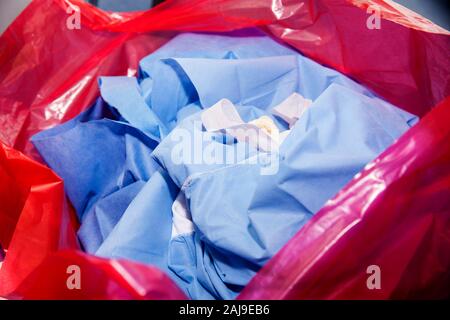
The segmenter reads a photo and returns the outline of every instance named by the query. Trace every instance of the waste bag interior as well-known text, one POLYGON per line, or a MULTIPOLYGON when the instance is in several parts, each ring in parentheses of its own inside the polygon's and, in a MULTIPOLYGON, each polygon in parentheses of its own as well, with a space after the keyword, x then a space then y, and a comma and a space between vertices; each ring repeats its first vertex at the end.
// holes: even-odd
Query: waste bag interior
POLYGON ((133 299, 338 299, 441 298, 450 295, 444 280, 450 277, 449 196, 450 121, 449 31, 397 4, 381 1, 375 7, 368 1, 320 1, 276 6, 270 1, 241 2, 229 0, 213 1, 134 1, 132 5, 124 1, 37 0, 32 2, 1 36, 0 73, 0 199, 3 204, 0 215, 0 296, 8 298, 51 299, 133 299), (80 266, 89 279, 99 278, 99 284, 80 291, 67 290, 66 264, 80 266), (383 272, 384 285, 370 284, 366 278, 372 271, 383 272), (27 32, 47 25, 39 36, 27 32), (45 282, 48 289, 39 290, 45 282))

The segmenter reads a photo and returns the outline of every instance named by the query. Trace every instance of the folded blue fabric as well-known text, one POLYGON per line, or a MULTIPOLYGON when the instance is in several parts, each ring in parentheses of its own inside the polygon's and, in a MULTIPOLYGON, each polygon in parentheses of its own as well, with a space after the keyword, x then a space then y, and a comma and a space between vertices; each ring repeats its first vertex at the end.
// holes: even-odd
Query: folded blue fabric
POLYGON ((64 179, 66 191, 82 222, 78 235, 86 250, 99 256, 130 259, 157 266, 168 273, 191 298, 233 299, 253 276, 315 213, 365 166, 417 121, 416 117, 385 102, 360 85, 334 70, 327 68, 276 42, 258 31, 245 30, 227 35, 181 34, 141 61, 139 78, 125 77, 102 77, 99 82, 101 96, 94 106, 67 123, 33 136, 33 142, 48 164, 64 179), (288 130, 288 124, 274 114, 273 108, 296 92, 314 101, 295 124, 279 149, 266 152, 222 131, 209 132, 202 123, 202 112, 224 98, 231 100, 244 123, 266 115, 280 131, 288 130), (176 156, 181 148, 188 154, 187 158, 176 156), (233 154, 232 162, 224 161, 224 155, 233 154))
POLYGON ((141 182, 147 181, 158 167, 157 163, 152 159, 151 154, 157 143, 142 132, 123 121, 117 121, 120 117, 99 98, 92 107, 67 123, 48 130, 43 131, 33 136, 32 141, 49 166, 63 178, 66 192, 74 207, 82 224, 79 233, 81 242, 88 252, 95 252, 120 218, 125 208, 142 186, 141 182))

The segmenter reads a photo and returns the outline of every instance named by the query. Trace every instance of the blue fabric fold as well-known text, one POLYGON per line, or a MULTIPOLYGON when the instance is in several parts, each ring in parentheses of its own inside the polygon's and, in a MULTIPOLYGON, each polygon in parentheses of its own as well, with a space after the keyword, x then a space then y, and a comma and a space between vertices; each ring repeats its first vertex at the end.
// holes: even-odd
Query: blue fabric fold
POLYGON ((33 136, 32 141, 49 166, 54 170, 64 179, 66 192, 73 205, 82 224, 79 233, 80 240, 87 252, 95 252, 109 232, 121 217, 122 211, 130 200, 138 191, 139 181, 147 181, 158 167, 151 155, 152 150, 156 147, 156 142, 141 131, 131 126, 127 123, 116 120, 120 117, 100 98, 92 107, 67 123, 39 133, 33 136))

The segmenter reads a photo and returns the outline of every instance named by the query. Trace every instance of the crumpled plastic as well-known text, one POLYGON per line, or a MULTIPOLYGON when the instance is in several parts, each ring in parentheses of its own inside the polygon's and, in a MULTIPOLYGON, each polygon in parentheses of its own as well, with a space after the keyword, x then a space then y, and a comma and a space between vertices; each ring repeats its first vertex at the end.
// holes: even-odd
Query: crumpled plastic
MULTIPOLYGON (((32 134, 70 119, 93 102, 97 95, 96 80, 98 75, 135 74, 138 60, 172 37, 173 33, 158 31, 227 31, 257 25, 303 52, 306 56, 351 76, 390 102, 422 117, 449 94, 448 32, 404 9, 379 1, 334 1, 296 2, 273 5, 269 2, 220 1, 213 5, 205 0, 184 4, 180 1, 170 1, 146 13, 110 15, 79 1, 38 0, 33 2, 1 37, 0 102, 1 140, 38 159, 28 139, 32 134), (82 28, 68 33, 65 24, 67 2, 81 7, 82 28), (371 4, 378 4, 383 18, 380 30, 367 30, 365 8, 371 4), (36 34, 28 30, 41 29, 42 42, 31 41, 36 34)), ((407 298, 448 296, 449 245, 448 238, 449 188, 448 99, 432 111, 394 145, 374 161, 316 215, 253 279, 241 293, 240 298, 407 298), (381 290, 368 290, 366 286, 366 263, 381 265, 384 285, 381 290)), ((55 256, 66 263, 74 262, 80 254, 74 251, 64 254, 56 252, 64 248, 76 249, 73 216, 64 201, 60 180, 47 180, 52 173, 18 153, 2 145, 5 172, 1 192, 2 201, 0 242, 8 250, 0 275, 0 295, 19 297, 72 297, 64 283, 48 276, 53 270, 50 265, 35 269, 45 260, 55 256), (17 164, 37 170, 35 174, 17 179, 17 164), (33 269, 33 286, 21 286, 33 269), (51 228, 43 232, 35 227, 34 221, 42 221, 39 228, 51 228), (43 282, 54 289, 42 293, 43 282), (38 210, 40 203, 47 203, 46 210, 38 210), (48 208, 52 208, 52 223, 48 219, 48 208), (37 200, 36 195, 46 198, 37 200), (12 152, 19 161, 11 157, 12 152)), ((80 292, 78 297, 91 298, 95 297, 128 298, 130 288, 135 289, 133 297, 145 297, 155 283, 139 282, 139 287, 127 276, 134 268, 129 265, 117 269, 122 276, 120 285, 109 291, 105 285, 80 292)), ((99 266, 88 262, 83 269, 94 275, 99 266)), ((108 270, 111 283, 118 271, 108 270)), ((161 298, 167 283, 160 284, 161 298)), ((83 256, 82 261, 92 261, 83 256)))

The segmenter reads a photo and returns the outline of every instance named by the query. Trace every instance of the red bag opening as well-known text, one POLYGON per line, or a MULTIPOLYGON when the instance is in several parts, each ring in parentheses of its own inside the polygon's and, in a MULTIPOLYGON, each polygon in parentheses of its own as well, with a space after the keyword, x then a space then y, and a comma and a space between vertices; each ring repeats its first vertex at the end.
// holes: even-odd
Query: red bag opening
POLYGON ((310 58, 350 76, 388 101, 424 119, 369 165, 328 203, 250 282, 238 298, 247 299, 316 298, 320 299, 439 298, 450 296, 446 285, 450 279, 450 131, 449 64, 447 54, 450 48, 449 32, 397 4, 380 0, 364 1, 325 0, 315 1, 287 1, 277 4, 267 1, 168 1, 149 11, 123 14, 106 13, 80 0, 34 0, 0 38, 0 138, 3 142, 0 152, 0 242, 7 251, 0 273, 0 295, 12 298, 99 299, 116 298, 157 299, 184 298, 182 292, 163 274, 154 268, 127 261, 106 260, 81 253, 76 238, 77 221, 65 198, 62 180, 45 166, 29 158, 41 161, 28 139, 35 133, 71 119, 92 103, 98 94, 96 82, 99 75, 132 75, 136 73, 138 61, 172 38, 177 32, 190 31, 221 32, 256 26, 300 51, 310 58), (84 283, 81 291, 69 291, 66 286, 67 268, 70 264, 82 266, 84 283), (384 270, 382 290, 367 290, 367 268, 374 264, 384 270), (380 29, 368 29, 367 18, 378 12, 382 18, 380 29), (67 31, 67 20, 79 11, 81 28, 67 31), (96 279, 95 285, 89 285, 89 279, 96 279))

